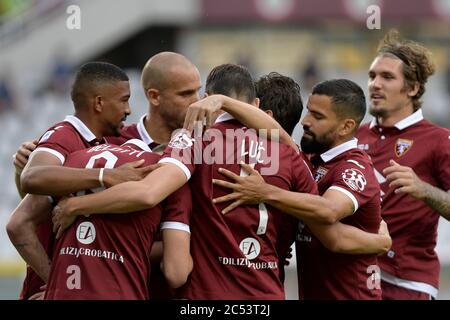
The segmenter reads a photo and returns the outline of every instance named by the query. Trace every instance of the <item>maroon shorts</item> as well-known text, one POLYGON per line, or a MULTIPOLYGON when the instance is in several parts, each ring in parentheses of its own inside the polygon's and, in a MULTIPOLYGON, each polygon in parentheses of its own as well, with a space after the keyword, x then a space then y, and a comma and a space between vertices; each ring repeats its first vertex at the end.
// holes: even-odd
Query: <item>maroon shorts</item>
POLYGON ((433 299, 431 295, 427 293, 413 290, 400 287, 381 280, 382 298, 384 300, 431 300, 433 299))

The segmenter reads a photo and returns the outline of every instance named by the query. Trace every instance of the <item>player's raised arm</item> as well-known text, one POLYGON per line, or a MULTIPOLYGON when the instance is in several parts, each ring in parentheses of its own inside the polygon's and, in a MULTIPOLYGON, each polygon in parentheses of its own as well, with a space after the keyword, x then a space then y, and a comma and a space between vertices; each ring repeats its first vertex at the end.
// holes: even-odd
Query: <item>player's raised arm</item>
POLYGON ((290 145, 297 150, 298 148, 294 141, 286 131, 282 128, 278 122, 263 111, 250 104, 220 94, 216 94, 207 97, 190 105, 186 115, 184 127, 190 131, 193 130, 195 122, 205 123, 208 127, 213 123, 218 114, 221 110, 229 113, 240 122, 246 126, 258 130, 265 130, 269 139, 274 139, 278 140, 282 143, 290 145))

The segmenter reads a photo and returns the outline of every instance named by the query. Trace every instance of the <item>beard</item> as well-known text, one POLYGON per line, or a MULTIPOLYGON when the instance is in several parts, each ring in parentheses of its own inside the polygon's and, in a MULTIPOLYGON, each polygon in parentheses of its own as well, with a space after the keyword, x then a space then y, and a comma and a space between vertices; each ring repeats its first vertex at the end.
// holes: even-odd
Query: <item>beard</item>
POLYGON ((111 124, 110 126, 110 130, 108 131, 110 131, 108 135, 116 137, 120 137, 122 133, 121 127, 114 125, 111 124))
POLYGON ((318 138, 313 132, 307 131, 310 136, 303 135, 300 144, 302 152, 309 154, 321 154, 329 150, 334 143, 334 139, 331 131, 318 138))
POLYGON ((310 138, 302 137, 300 144, 302 152, 306 153, 307 154, 320 154, 326 151, 326 149, 313 138, 310 138))

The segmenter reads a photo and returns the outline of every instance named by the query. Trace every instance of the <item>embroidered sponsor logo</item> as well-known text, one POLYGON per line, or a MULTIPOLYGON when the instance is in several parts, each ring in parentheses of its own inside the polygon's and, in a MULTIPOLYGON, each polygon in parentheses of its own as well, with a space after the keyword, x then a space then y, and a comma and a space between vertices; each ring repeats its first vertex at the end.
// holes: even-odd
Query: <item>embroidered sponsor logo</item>
POLYGON ((349 169, 346 169, 342 174, 343 181, 344 181, 346 185, 350 187, 352 190, 360 192, 363 191, 367 182, 363 173, 357 169, 353 168, 349 169))
POLYGON ((395 153, 397 157, 400 157, 407 153, 410 150, 413 143, 413 141, 408 139, 403 139, 399 138, 396 143, 395 146, 395 153))

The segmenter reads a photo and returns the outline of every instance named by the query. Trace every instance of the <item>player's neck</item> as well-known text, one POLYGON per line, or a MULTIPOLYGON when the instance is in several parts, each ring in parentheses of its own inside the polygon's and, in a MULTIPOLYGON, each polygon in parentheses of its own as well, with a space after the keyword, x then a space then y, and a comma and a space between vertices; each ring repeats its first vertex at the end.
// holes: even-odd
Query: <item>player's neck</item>
POLYGON ((340 145, 350 141, 353 139, 354 139, 354 135, 349 135, 344 137, 336 139, 335 143, 329 148, 329 150, 340 145))
POLYGON ((162 118, 158 115, 154 113, 151 113, 150 116, 148 114, 144 122, 145 129, 151 138, 156 142, 162 144, 166 144, 170 141, 171 135, 171 130, 167 126, 162 118))
POLYGON ((379 116, 377 117, 377 121, 378 125, 385 127, 391 127, 395 126, 395 124, 413 114, 414 112, 412 104, 408 104, 402 108, 386 114, 387 115, 379 116))
POLYGON ((90 131, 95 135, 96 139, 101 140, 104 136, 103 132, 104 133, 101 127, 97 121, 96 118, 84 113, 75 113, 74 115, 83 122, 90 131))

